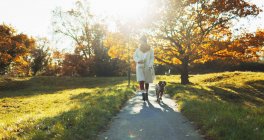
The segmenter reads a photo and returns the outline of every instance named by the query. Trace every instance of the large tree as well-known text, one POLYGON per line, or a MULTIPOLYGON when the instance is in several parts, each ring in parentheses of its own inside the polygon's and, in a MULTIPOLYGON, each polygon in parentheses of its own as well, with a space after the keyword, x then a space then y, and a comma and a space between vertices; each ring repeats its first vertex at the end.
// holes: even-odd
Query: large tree
POLYGON ((3 24, 4 25, 0 25, 0 74, 4 74, 7 72, 7 68, 13 63, 18 63, 23 66, 28 64, 27 60, 25 60, 29 57, 27 57, 30 52, 31 49, 35 47, 35 40, 32 38, 31 38, 26 35, 21 33, 21 34, 16 33, 15 29, 10 26, 3 24))
POLYGON ((246 0, 164 0, 165 3, 162 12, 161 20, 157 21, 157 29, 153 32, 155 37, 153 40, 156 46, 156 58, 160 63, 172 65, 181 64, 178 70, 181 74, 181 84, 189 84, 188 69, 189 65, 194 63, 205 62, 209 60, 226 57, 226 56, 235 58, 237 57, 241 57, 242 54, 248 57, 250 52, 244 53, 249 46, 253 47, 254 43, 250 44, 246 43, 244 47, 237 45, 232 45, 234 40, 230 31, 230 27, 232 27, 232 20, 254 15, 258 15, 261 10, 255 5, 245 1, 246 0))

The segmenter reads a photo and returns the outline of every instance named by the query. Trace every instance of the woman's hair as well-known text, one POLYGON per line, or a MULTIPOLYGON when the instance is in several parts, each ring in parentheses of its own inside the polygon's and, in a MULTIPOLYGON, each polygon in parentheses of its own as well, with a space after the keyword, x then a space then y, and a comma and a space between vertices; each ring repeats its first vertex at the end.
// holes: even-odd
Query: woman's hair
POLYGON ((144 34, 140 39, 141 44, 140 45, 140 50, 145 53, 146 52, 150 50, 150 47, 147 43, 147 38, 144 34))
POLYGON ((144 34, 140 39, 141 42, 147 43, 147 38, 144 34))

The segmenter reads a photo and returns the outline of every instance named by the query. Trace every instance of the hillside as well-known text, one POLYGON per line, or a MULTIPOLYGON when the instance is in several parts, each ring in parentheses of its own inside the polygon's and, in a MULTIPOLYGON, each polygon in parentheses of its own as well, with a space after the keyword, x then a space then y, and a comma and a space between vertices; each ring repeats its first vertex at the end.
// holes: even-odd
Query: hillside
POLYGON ((169 84, 166 91, 176 100, 180 107, 182 113, 195 124, 202 134, 204 134, 207 139, 220 140, 230 140, 228 139, 237 140, 259 140, 264 138, 264 73, 244 72, 225 72, 223 73, 218 73, 198 75, 193 75, 190 77, 191 85, 180 85, 179 76, 162 76, 158 77, 158 80, 163 79, 167 80, 169 84))

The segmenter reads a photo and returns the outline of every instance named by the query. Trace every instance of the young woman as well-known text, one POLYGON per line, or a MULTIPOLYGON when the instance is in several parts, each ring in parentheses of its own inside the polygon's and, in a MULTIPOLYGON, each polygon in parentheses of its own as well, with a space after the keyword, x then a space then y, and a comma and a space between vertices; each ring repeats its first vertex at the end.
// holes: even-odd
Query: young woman
POLYGON ((136 76, 138 82, 139 82, 141 93, 142 91, 143 101, 148 100, 148 95, 149 83, 153 83, 153 81, 155 77, 153 65, 154 63, 154 52, 151 48, 147 43, 147 39, 144 35, 140 40, 140 44, 139 48, 137 48, 134 54, 134 60, 136 63, 136 76))

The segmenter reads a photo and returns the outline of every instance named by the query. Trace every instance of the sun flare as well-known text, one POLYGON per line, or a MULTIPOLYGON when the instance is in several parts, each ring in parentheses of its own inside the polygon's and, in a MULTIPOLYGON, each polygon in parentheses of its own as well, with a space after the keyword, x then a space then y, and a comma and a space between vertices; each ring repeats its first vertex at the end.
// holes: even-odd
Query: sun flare
POLYGON ((147 9, 149 1, 150 0, 92 0, 91 2, 94 13, 97 14, 103 15, 108 17, 112 17, 117 19, 120 20, 130 21, 131 20, 136 20, 143 16, 147 13, 147 9))

